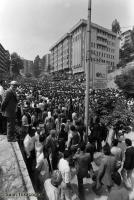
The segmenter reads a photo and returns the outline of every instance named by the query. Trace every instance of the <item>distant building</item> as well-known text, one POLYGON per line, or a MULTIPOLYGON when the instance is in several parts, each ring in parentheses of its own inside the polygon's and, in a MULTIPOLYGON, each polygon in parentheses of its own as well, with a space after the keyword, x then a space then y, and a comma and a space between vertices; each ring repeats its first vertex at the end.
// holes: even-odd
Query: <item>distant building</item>
POLYGON ((50 65, 50 54, 46 54, 45 56, 46 60, 45 59, 46 63, 45 61, 45 67, 44 71, 47 72, 49 71, 50 65))
POLYGON ((21 74, 22 73, 25 75, 29 74, 33 74, 33 61, 28 60, 24 59, 22 59, 24 68, 21 70, 21 74))
MULTIPOLYGON (((85 71, 86 61, 87 38, 87 20, 81 19, 72 29, 59 40, 50 48, 51 54, 50 59, 51 71, 58 71, 63 70, 70 71, 74 74, 83 72, 85 71)), ((94 63, 99 63, 100 65, 104 64, 108 66, 108 71, 110 71, 114 69, 118 63, 119 61, 119 40, 116 35, 115 33, 114 33, 110 30, 96 24, 92 23, 91 24, 91 62, 94 63)))
POLYGON ((50 72, 65 70, 65 71, 69 71, 71 66, 71 57, 70 59, 71 53, 71 38, 69 33, 66 34, 50 48, 51 53, 50 58, 50 72))
POLYGON ((5 79, 5 76, 6 78, 9 74, 10 72, 9 65, 8 61, 9 63, 10 56, 9 51, 5 50, 3 46, 2 45, 1 43, 0 45, 0 80, 5 79))
POLYGON ((46 56, 45 54, 41 60, 42 64, 42 71, 44 72, 48 72, 50 68, 50 54, 46 54, 46 56))
POLYGON ((124 45, 125 44, 132 44, 131 34, 131 30, 128 30, 124 32, 120 35, 121 40, 120 38, 120 47, 121 49, 124 45))

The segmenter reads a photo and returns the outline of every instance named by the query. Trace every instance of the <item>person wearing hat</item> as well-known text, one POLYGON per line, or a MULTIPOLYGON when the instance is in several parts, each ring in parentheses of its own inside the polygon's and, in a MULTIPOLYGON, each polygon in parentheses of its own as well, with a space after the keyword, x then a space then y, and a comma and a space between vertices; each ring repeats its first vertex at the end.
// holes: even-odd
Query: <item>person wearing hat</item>
POLYGON ((54 170, 50 179, 47 179, 44 184, 45 191, 46 195, 46 199, 49 200, 59 200, 60 198, 60 191, 59 187, 62 181, 62 176, 60 171, 58 170, 54 170))
POLYGON ((17 107, 18 100, 17 99, 16 90, 18 86, 18 82, 16 81, 11 81, 10 86, 10 88, 6 90, 5 94, 3 99, 1 108, 4 115, 5 117, 6 115, 7 121, 7 138, 8 142, 14 142, 16 141, 15 130, 16 111, 17 107))

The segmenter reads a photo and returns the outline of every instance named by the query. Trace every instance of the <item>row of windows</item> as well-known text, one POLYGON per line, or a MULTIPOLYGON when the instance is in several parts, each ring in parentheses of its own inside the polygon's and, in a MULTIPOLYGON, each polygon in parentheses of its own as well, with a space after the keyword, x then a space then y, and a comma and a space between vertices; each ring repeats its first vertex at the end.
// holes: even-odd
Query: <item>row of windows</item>
POLYGON ((109 33, 97 28, 97 32, 105 36, 106 36, 111 39, 115 40, 116 36, 115 36, 111 34, 109 34, 109 33))
POLYGON ((108 52, 115 53, 115 49, 111 49, 111 48, 104 45, 99 44, 97 43, 96 45, 97 49, 100 49, 108 52))
POLYGON ((107 43, 107 39, 103 38, 104 37, 97 36, 97 40, 103 42, 107 43))
POLYGON ((103 52, 99 52, 94 50, 91 50, 91 53, 95 55, 100 56, 107 58, 114 59, 115 57, 113 55, 107 54, 103 52))
MULTIPOLYGON (((91 42, 91 47, 92 47, 103 50, 113 53, 115 53, 115 49, 112 49, 108 47, 105 45, 104 45, 97 43, 91 42)), ((84 44, 83 47, 84 49, 84 44)))
POLYGON ((106 63, 106 64, 114 66, 114 62, 109 61, 99 58, 92 58, 91 56, 91 61, 93 62, 106 63))
POLYGON ((104 39, 101 37, 97 37, 97 41, 103 42, 107 44, 108 45, 115 46, 115 43, 111 41, 106 40, 108 39, 104 39))

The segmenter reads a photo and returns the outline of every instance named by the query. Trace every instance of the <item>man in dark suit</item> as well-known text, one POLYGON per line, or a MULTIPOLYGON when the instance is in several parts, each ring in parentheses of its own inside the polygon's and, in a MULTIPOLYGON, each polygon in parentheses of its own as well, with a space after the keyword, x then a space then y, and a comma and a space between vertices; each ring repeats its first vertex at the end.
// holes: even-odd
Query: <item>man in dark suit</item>
POLYGON ((7 138, 9 142, 14 142, 16 141, 15 134, 15 126, 16 114, 17 104, 18 100, 17 102, 16 90, 18 86, 18 85, 17 81, 11 81, 10 86, 10 88, 6 90, 2 103, 2 111, 5 117, 6 115, 7 119, 7 138))
POLYGON ((90 153, 87 153, 85 152, 86 146, 84 143, 82 143, 80 148, 80 152, 77 153, 76 151, 76 153, 73 158, 74 158, 75 162, 75 167, 77 172, 78 186, 79 195, 80 199, 84 199, 83 188, 83 178, 88 177, 88 173, 91 168, 92 170, 91 159, 90 153))
POLYGON ((125 184, 127 188, 133 188, 133 180, 132 175, 134 167, 134 147, 132 145, 132 141, 130 139, 126 138, 125 141, 125 143, 127 147, 125 154, 125 158, 123 167, 122 172, 123 179, 125 184))

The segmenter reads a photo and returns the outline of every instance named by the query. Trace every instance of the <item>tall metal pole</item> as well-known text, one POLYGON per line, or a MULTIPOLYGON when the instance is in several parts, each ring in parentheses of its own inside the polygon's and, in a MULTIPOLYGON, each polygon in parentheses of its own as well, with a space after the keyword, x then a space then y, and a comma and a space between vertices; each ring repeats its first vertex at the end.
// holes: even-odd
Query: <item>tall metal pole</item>
POLYGON ((86 133, 86 143, 87 141, 88 135, 89 119, 89 91, 90 83, 91 79, 90 81, 91 71, 90 61, 91 59, 91 0, 88 0, 88 13, 87 28, 87 53, 86 68, 85 70, 86 74, 86 84, 85 99, 85 117, 86 133))

